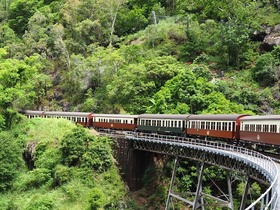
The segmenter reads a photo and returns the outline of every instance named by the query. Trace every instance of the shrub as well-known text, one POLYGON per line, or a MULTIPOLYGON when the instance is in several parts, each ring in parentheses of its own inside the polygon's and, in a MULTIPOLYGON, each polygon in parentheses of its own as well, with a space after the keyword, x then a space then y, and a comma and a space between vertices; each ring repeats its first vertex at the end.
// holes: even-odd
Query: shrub
POLYGON ((62 140, 62 148, 61 146, 62 154, 62 158, 64 163, 68 166, 75 166, 92 169, 99 171, 103 171, 112 165, 111 150, 109 143, 106 138, 95 138, 87 133, 86 129, 79 127, 74 129, 71 133, 65 136, 62 140))
POLYGON ((265 86, 273 86, 277 80, 276 75, 276 68, 274 62, 275 62, 274 58, 271 53, 267 53, 262 55, 257 59, 256 64, 256 66, 252 69, 253 71, 252 73, 253 77, 260 85, 265 86))
POLYGON ((54 203, 55 199, 47 195, 34 195, 27 207, 26 210, 48 210, 55 209, 55 207, 54 203))
POLYGON ((87 141, 92 141, 92 137, 88 136, 85 129, 81 127, 77 127, 72 130, 72 132, 67 135, 62 139, 61 146, 62 155, 63 163, 70 167, 71 166, 80 166, 82 159, 82 157, 86 150, 86 147, 87 141))
POLYGON ((20 165, 22 164, 20 147, 16 143, 12 136, 7 133, 1 133, 0 136, 0 181, 1 179, 0 186, 0 192, 8 189, 12 186, 12 182, 18 171, 20 165))
POLYGON ((23 174, 22 174, 19 176, 14 184, 14 187, 18 190, 22 190, 22 191, 34 188, 39 188, 43 186, 50 186, 53 182, 53 180, 51 176, 51 171, 47 169, 43 168, 38 168, 23 174))
POLYGON ((61 165, 57 165, 54 170, 54 180, 55 184, 60 186, 61 185, 67 182, 71 179, 71 173, 70 169, 66 166, 61 165))
POLYGON ((90 206, 90 210, 95 210, 99 208, 102 208, 103 207, 106 200, 105 196, 101 190, 97 188, 93 188, 92 192, 91 193, 90 206))

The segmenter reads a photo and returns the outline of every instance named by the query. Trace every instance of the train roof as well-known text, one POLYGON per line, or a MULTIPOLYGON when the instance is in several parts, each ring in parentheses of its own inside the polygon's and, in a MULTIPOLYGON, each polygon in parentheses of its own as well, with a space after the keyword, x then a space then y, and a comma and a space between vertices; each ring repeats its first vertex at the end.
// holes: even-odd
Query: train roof
POLYGON ((97 117, 110 118, 138 118, 138 115, 134 115, 120 114, 92 114, 93 117, 97 117))
POLYGON ((79 117, 79 116, 83 117, 87 116, 91 114, 90 112, 69 112, 53 111, 45 111, 43 114, 47 116, 72 116, 79 117))
POLYGON ((31 115, 39 115, 45 113, 43 111, 39 111, 29 110, 20 110, 19 113, 31 115))
POLYGON ((142 119, 140 118, 149 119, 175 119, 182 120, 186 119, 191 115, 189 114, 181 114, 183 115, 179 114, 142 114, 137 118, 142 119))
POLYGON ((261 116, 247 116, 241 119, 241 121, 252 121, 267 120, 280 120, 280 115, 265 115, 261 116))
POLYGON ((209 120, 226 121, 235 121, 242 117, 247 116, 248 115, 240 114, 203 114, 201 115, 192 115, 187 119, 190 120, 209 120))

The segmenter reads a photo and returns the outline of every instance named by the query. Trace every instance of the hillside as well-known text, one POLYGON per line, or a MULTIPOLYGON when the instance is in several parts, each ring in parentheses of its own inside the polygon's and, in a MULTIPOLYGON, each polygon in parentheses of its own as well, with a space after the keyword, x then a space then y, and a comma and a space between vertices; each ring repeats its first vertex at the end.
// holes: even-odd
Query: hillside
POLYGON ((0 186, 0 209, 19 209, 23 210, 52 209, 63 210, 67 209, 71 210, 84 209, 119 209, 127 205, 128 199, 125 198, 126 192, 125 186, 113 161, 111 147, 112 142, 103 137, 95 137, 89 134, 88 130, 77 126, 72 122, 62 119, 41 119, 37 118, 29 121, 25 120, 15 128, 8 133, 4 132, 0 134, 1 143, 0 166, 1 171, 0 176, 1 181, 0 186))
POLYGON ((278 1, 227 0, 227 1, 152 1, 116 0, 108 2, 103 0, 27 0, 12 0, 0 2, 0 30, 2 35, 0 39, 0 128, 11 127, 16 111, 21 109, 83 111, 106 113, 129 113, 133 114, 150 113, 235 113, 275 114, 279 113, 279 67, 280 63, 279 30, 280 17, 278 1))

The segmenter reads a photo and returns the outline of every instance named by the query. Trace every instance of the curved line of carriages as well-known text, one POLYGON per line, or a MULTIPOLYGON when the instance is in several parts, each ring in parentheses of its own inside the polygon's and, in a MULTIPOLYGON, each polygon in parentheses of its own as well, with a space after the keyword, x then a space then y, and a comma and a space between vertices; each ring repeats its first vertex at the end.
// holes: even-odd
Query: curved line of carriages
POLYGON ((20 113, 22 113, 30 118, 36 117, 55 118, 65 118, 87 127, 92 127, 98 130, 115 130, 134 131, 150 133, 165 134, 180 136, 196 136, 207 137, 207 139, 221 139, 231 143, 238 143, 241 145, 249 145, 254 148, 257 147, 273 149, 280 149, 280 115, 252 116, 244 114, 211 114, 197 115, 187 114, 183 115, 175 114, 146 114, 136 115, 114 114, 96 114, 88 112, 67 112, 39 111, 25 110, 20 113))

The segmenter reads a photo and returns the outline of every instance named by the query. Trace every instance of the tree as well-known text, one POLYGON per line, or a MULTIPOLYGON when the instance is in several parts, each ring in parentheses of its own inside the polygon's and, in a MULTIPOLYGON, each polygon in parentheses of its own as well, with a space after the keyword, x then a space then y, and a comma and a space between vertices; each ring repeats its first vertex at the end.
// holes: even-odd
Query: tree
POLYGON ((122 7, 119 13, 118 19, 116 21, 116 34, 119 36, 123 36, 128 34, 135 33, 142 29, 144 29, 147 25, 148 24, 148 20, 145 15, 145 8, 143 8, 135 7, 131 9, 126 7, 122 7))
POLYGON ((106 138, 96 138, 86 132, 88 131, 82 127, 77 127, 70 133, 66 135, 62 140, 61 147, 63 163, 69 167, 81 167, 93 170, 100 172, 105 171, 112 165, 110 144, 106 138))
POLYGON ((117 19, 117 15, 121 6, 125 4, 128 1, 126 0, 113 0, 109 1, 105 0, 97 0, 97 3, 100 9, 100 15, 102 14, 107 16, 109 17, 105 17, 106 22, 109 22, 108 19, 110 20, 109 35, 109 46, 112 46, 113 41, 113 37, 115 29, 116 19, 117 19))
POLYGON ((43 0, 31 0, 33 1, 27 0, 15 0, 10 4, 9 15, 9 24, 12 29, 20 36, 24 34, 28 27, 28 22, 29 18, 33 15, 38 8, 42 7, 43 3, 43 0))
POLYGON ((123 66, 119 71, 112 82, 107 85, 108 96, 111 103, 119 104, 126 111, 132 113, 143 113, 150 102, 148 101, 151 99, 152 95, 156 93, 165 83, 167 81, 176 75, 178 71, 185 67, 173 58, 169 56, 164 56, 162 57, 156 57, 148 59, 140 64, 136 64, 132 63, 127 66, 123 66))
POLYGON ((45 90, 48 85, 47 77, 39 72, 42 68, 42 64, 39 56, 33 56, 27 57, 24 60, 8 59, 3 60, 0 64, 0 112, 5 118, 6 126, 9 128, 12 124, 13 119, 15 116, 15 110, 20 110, 32 105, 37 98, 43 96, 40 92, 45 90), (41 76, 44 81, 43 85, 38 85, 41 81, 37 79, 41 76))
POLYGON ((257 59, 256 64, 256 65, 253 69, 252 67, 253 74, 253 78, 263 86, 273 86, 277 80, 276 74, 276 70, 277 68, 275 65, 275 60, 271 53, 267 53, 262 55, 257 59))

